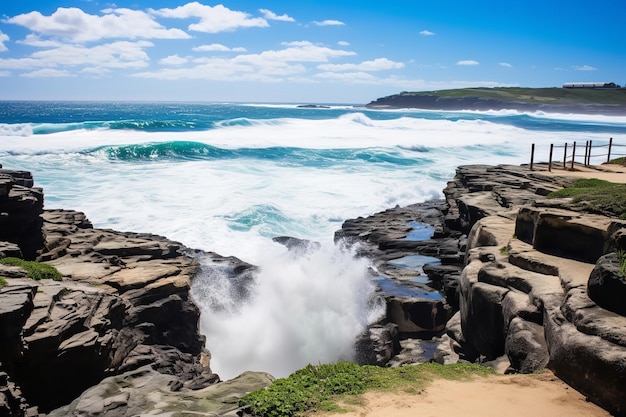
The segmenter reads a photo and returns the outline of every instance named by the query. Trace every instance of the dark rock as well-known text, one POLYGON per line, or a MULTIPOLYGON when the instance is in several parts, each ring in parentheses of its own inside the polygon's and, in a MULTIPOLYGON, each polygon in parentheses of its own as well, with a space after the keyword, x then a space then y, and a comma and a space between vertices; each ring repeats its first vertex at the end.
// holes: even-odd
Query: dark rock
POLYGON ((462 309, 461 321, 466 340, 474 346, 475 350, 479 352, 489 360, 494 359, 504 354, 505 330, 504 332, 505 324, 502 309, 502 301, 504 297, 509 290, 480 282, 473 285, 471 289, 469 306, 468 310, 462 309), (462 313, 466 310, 466 314, 462 313))
POLYGON ((544 324, 546 338, 550 359, 550 367, 557 376, 587 396, 592 401, 600 405, 616 416, 626 416, 626 398, 623 391, 626 386, 626 354, 625 349, 596 336, 581 333, 556 310, 550 310, 547 314, 544 324))
POLYGON ((386 317, 393 323, 397 324, 399 333, 404 336, 413 335, 430 335, 434 333, 439 333, 443 331, 446 323, 451 315, 450 307, 445 303, 440 300, 420 299, 397 297, 388 297, 386 317))
POLYGON ((388 323, 384 325, 380 324, 371 325, 357 340, 355 346, 356 354, 355 358, 357 363, 363 365, 371 365, 384 366, 396 355, 400 352, 401 348, 399 338, 398 326, 392 323, 388 323))
POLYGON ((35 258, 43 245, 42 222, 40 215, 43 210, 43 191, 38 188, 34 188, 31 173, 23 171, 13 171, 0 169, 0 240, 17 244, 25 258, 31 260, 35 258))
POLYGON ((532 373, 545 368, 549 360, 549 355, 542 325, 526 321, 519 317, 516 317, 509 323, 507 335, 505 342, 505 350, 510 362, 511 367, 517 372, 524 373, 532 373))
POLYGON ((291 251, 298 256, 303 255, 310 251, 320 250, 321 244, 318 242, 312 242, 308 240, 304 239, 299 239, 294 237, 284 236, 280 236, 272 238, 273 241, 283 245, 291 251))
POLYGON ((536 208, 525 207, 520 209, 516 221, 516 237, 530 244, 537 250, 558 256, 589 262, 595 262, 604 253, 605 245, 609 237, 608 229, 612 222, 609 218, 601 216, 588 214, 582 215, 578 213, 554 209, 536 208))
POLYGON ((588 294, 590 298, 603 308, 626 317, 626 278, 622 273, 621 261, 615 252, 600 257, 590 276, 588 283, 588 294))

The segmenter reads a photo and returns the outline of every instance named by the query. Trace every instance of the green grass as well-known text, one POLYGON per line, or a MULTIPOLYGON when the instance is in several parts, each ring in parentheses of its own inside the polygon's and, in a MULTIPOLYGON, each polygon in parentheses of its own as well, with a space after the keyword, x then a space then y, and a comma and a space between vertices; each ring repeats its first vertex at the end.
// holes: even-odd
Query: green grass
POLYGON ((278 379, 268 388, 255 391, 241 398, 239 405, 248 408, 253 415, 265 417, 289 417, 302 414, 310 410, 341 411, 340 403, 358 403, 358 396, 366 391, 407 392, 415 394, 420 393, 428 382, 437 378, 457 380, 466 380, 476 376, 487 376, 495 373, 492 369, 472 364, 441 365, 433 363, 392 368, 386 368, 371 366, 361 366, 351 363, 343 362, 335 364, 314 366, 310 365, 285 378, 278 379))
POLYGON ((548 194, 547 198, 562 198, 567 197, 571 198, 575 206, 584 211, 618 217, 622 219, 626 219, 626 184, 617 184, 602 180, 593 179, 580 179, 574 182, 573 186, 548 194))
POLYGON ((494 88, 470 88, 432 91, 404 92, 400 95, 410 95, 414 96, 425 95, 435 95, 441 97, 462 98, 467 97, 471 97, 528 103, 541 104, 559 103, 560 104, 571 104, 575 103, 586 104, 621 105, 626 104, 626 90, 596 90, 584 89, 544 88, 502 87, 494 88))
POLYGON ((0 264, 15 266, 17 266, 27 271, 27 275, 34 280, 49 279, 60 281, 62 278, 62 274, 53 266, 38 262, 30 261, 25 261, 25 260, 13 257, 8 257, 0 260, 0 264))
POLYGON ((4 287, 8 285, 8 283, 4 277, 0 276, 0 288, 4 287))
POLYGON ((626 165, 626 157, 618 157, 620 158, 611 159, 613 160, 609 161, 609 164, 622 165, 626 165))

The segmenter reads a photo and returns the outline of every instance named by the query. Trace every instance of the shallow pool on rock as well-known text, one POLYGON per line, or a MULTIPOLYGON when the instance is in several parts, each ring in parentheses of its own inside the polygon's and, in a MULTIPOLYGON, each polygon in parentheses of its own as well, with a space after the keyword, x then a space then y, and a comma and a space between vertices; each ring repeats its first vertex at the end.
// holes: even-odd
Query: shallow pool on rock
POLYGON ((402 257, 398 258, 387 261, 387 263, 395 267, 413 270, 423 275, 423 266, 428 264, 429 265, 440 265, 441 261, 437 258, 429 256, 421 255, 409 255, 402 257))
POLYGON ((408 280, 404 282, 381 276, 374 279, 374 281, 378 286, 383 294, 393 296, 408 298, 438 300, 443 300, 444 298, 440 292, 422 285, 417 280, 408 280))
POLYGON ((433 226, 423 223, 413 221, 408 223, 408 224, 412 229, 407 235, 403 240, 418 241, 430 240, 435 230, 433 226))

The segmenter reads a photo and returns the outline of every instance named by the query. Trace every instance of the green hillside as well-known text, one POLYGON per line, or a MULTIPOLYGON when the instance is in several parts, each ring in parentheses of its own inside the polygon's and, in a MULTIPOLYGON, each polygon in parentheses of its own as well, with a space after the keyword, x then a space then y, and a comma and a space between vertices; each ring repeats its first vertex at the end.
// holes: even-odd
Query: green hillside
POLYGON ((626 89, 610 90, 577 89, 567 88, 533 88, 511 87, 502 87, 498 88, 474 88, 442 90, 427 92, 404 92, 400 95, 416 96, 423 95, 432 95, 442 97, 460 98, 471 97, 486 99, 493 99, 507 101, 513 101, 538 104, 593 104, 616 105, 626 105, 626 89))
POLYGON ((546 88, 500 87, 502 88, 474 88, 413 92, 405 92, 380 98, 367 104, 367 108, 411 108, 441 110, 489 110, 516 109, 520 111, 541 111, 563 113, 581 113, 615 115, 626 115, 626 89, 546 88))

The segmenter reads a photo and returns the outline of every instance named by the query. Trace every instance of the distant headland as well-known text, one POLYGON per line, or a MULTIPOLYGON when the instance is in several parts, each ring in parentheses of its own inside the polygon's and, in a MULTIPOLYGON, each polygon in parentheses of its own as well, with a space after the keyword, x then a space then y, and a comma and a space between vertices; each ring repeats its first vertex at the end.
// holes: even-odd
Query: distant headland
POLYGON ((405 92, 380 98, 367 104, 366 108, 381 109, 391 109, 410 108, 432 110, 474 110, 478 111, 499 110, 540 111, 552 113, 567 113, 621 115, 626 115, 626 88, 567 88, 564 84, 564 88, 522 88, 518 87, 474 88, 443 90, 424 92, 405 92))

